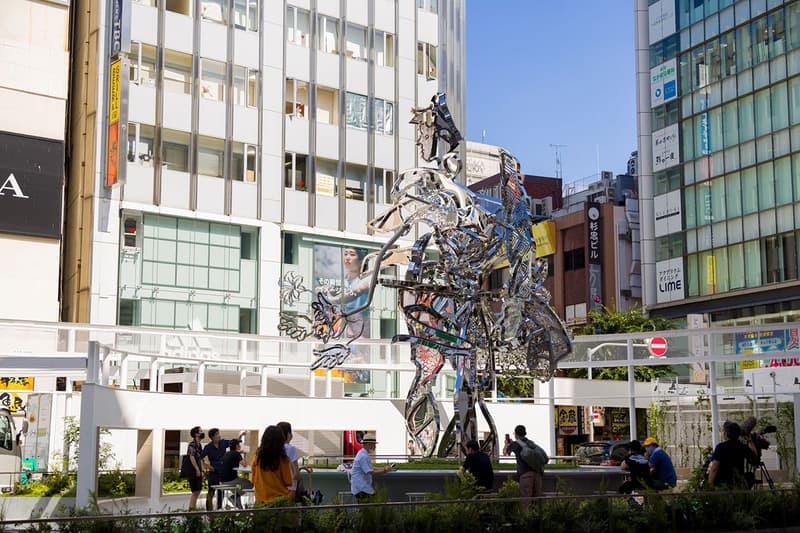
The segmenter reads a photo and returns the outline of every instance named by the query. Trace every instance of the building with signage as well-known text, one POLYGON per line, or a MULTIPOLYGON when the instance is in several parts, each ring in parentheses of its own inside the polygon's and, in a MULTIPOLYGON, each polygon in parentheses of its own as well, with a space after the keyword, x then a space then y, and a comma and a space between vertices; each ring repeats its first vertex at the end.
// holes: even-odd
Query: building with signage
POLYGON ((747 0, 743 1, 637 0, 636 5, 638 119, 638 154, 642 219, 642 255, 644 303, 651 313, 673 316, 702 313, 708 325, 727 325, 800 320, 800 277, 798 273, 798 230, 800 226, 800 63, 800 1, 747 0))
MULTIPOLYGON (((308 288, 344 290, 366 254, 379 249, 386 237, 367 233, 367 222, 386 208, 398 171, 418 165, 414 126, 408 123, 412 106, 426 106, 437 91, 445 91, 457 126, 465 132, 464 0, 239 1, 77 0, 73 8, 77 49, 74 56, 69 131, 74 141, 70 155, 63 312, 64 321, 276 335, 281 305, 278 291, 281 275, 291 270, 302 275, 308 288)), ((396 331, 397 313, 393 294, 380 294, 364 318, 364 337, 391 337, 396 331)))
POLYGON ((0 280, 0 319, 55 321, 59 319, 59 269, 61 254, 63 191, 64 175, 64 128, 67 100, 69 40, 68 35, 69 1, 39 2, 27 0, 14 0, 3 4, 3 34, 0 43, 0 173, 0 255, 3 259, 0 280))
POLYGON ((500 157, 499 153, 500 147, 472 141, 466 141, 466 184, 470 186, 480 181, 500 173, 500 157))

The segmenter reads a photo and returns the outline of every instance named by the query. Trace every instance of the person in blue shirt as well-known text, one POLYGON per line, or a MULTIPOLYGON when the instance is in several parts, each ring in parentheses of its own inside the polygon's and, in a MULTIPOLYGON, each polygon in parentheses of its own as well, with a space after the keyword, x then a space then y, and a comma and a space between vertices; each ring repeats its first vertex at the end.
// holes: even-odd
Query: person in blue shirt
MULTIPOLYGON (((208 493, 206 499, 206 510, 212 510, 214 497, 216 490, 210 487, 214 485, 219 485, 222 481, 220 474, 223 467, 222 460, 230 445, 230 441, 226 439, 222 439, 218 428, 212 428, 209 432, 209 437, 212 441, 203 448, 202 455, 205 460, 207 468, 208 493)), ((217 508, 220 508, 222 503, 222 494, 217 494, 217 508)))
POLYGON ((364 447, 356 454, 351 471, 351 493, 355 496, 357 501, 361 502, 368 501, 375 493, 373 486, 373 476, 393 471, 393 464, 376 470, 371 463, 370 455, 374 455, 377 443, 374 433, 369 432, 364 435, 361 443, 364 447))
POLYGON ((677 486, 677 475, 670 456, 659 446, 656 439, 652 437, 647 437, 644 442, 644 446, 647 452, 652 475, 652 489, 659 491, 677 486))

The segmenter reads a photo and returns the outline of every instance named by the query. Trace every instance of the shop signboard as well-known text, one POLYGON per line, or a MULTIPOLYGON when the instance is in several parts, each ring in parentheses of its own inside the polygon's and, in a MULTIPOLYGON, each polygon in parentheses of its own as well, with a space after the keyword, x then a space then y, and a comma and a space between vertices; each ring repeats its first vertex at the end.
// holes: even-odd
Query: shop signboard
POLYGON ((679 125, 676 123, 656 131, 652 133, 653 171, 655 172, 667 169, 680 164, 679 145, 679 125))
POLYGON ((574 406, 561 406, 557 408, 557 420, 559 433, 562 435, 570 435, 577 434, 578 428, 578 408, 574 406))
POLYGON ((676 31, 676 19, 675 0, 659 0, 650 5, 648 10, 649 26, 649 44, 651 45, 675 33, 676 31))
POLYGON ((682 231, 682 217, 681 194, 681 190, 671 191, 671 192, 654 197, 653 202, 655 221, 655 236, 658 237, 682 231))
POLYGON ((602 255, 603 251, 602 240, 602 226, 600 204, 594 203, 587 203, 586 212, 587 241, 588 245, 588 286, 589 310, 601 310, 603 305, 602 292, 602 255))
POLYGON ((675 58, 655 67, 650 71, 651 83, 651 108, 657 107, 673 100, 678 97, 677 80, 677 59, 675 58))
POLYGON ((683 258, 679 257, 656 263, 657 293, 657 303, 663 303, 683 299, 684 297, 684 287, 683 258))

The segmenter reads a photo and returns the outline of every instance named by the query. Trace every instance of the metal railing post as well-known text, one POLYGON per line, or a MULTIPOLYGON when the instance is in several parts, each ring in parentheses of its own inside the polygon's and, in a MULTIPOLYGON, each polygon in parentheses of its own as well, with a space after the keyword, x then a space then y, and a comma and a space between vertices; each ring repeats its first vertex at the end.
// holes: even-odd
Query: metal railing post
POLYGON ((636 394, 634 368, 634 357, 633 340, 628 338, 626 348, 627 352, 628 368, 628 383, 629 405, 629 422, 630 436, 631 440, 636 439, 638 433, 636 411, 636 394))

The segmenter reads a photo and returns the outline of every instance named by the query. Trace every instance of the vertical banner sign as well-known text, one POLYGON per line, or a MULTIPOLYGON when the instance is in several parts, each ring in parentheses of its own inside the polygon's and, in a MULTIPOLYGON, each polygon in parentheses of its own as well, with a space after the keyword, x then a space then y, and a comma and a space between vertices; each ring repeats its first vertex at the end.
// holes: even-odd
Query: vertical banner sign
POLYGON ((119 129, 120 125, 121 87, 121 61, 118 59, 111 64, 109 78, 108 132, 107 143, 106 186, 111 187, 117 184, 119 180, 120 152, 120 142, 119 129))
POLYGON ((588 272, 589 310, 602 310, 602 229, 600 215, 600 204, 594 203, 587 203, 586 217, 587 231, 588 255, 588 272))

